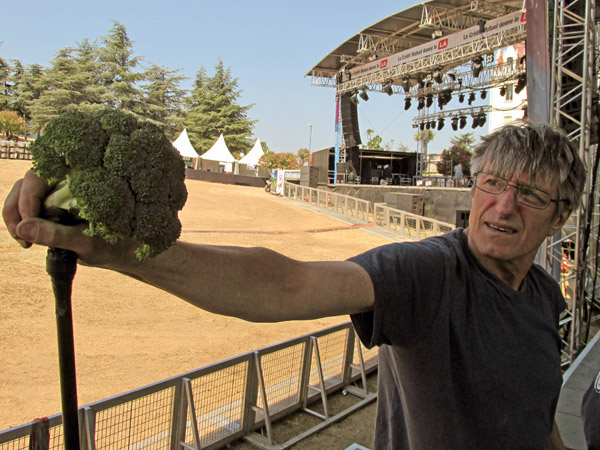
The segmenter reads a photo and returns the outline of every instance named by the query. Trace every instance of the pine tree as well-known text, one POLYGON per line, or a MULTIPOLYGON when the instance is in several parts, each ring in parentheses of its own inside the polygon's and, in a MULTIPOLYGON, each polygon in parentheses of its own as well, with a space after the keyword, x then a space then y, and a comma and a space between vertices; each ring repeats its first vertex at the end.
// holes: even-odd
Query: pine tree
POLYGON ((198 71, 189 102, 189 108, 185 122, 192 143, 199 153, 207 151, 214 143, 222 132, 232 154, 247 153, 252 146, 252 134, 254 125, 257 121, 248 119, 248 112, 253 105, 242 106, 237 103, 242 92, 238 89, 238 79, 232 77, 230 68, 225 68, 223 62, 219 60, 212 77, 208 77, 203 67, 198 71))
POLYGON ((182 106, 186 91, 180 88, 180 83, 187 78, 178 74, 179 70, 172 70, 152 64, 149 69, 145 72, 145 83, 142 88, 144 93, 143 114, 145 118, 162 127, 169 138, 174 139, 183 128, 183 115, 182 106))
POLYGON ((136 84, 144 79, 144 74, 134 71, 143 59, 138 56, 133 56, 133 42, 128 36, 126 27, 117 21, 113 21, 113 26, 106 35, 100 39, 104 45, 98 49, 98 57, 101 68, 101 84, 106 90, 102 95, 102 103, 111 107, 135 113, 141 113, 142 93, 136 84))

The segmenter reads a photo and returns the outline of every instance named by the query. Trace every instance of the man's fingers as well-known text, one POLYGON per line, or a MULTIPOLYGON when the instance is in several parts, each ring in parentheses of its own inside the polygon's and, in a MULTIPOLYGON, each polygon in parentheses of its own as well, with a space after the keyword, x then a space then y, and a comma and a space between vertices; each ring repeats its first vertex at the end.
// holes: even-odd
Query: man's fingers
POLYGON ((25 175, 20 191, 18 207, 22 219, 37 217, 40 212, 42 202, 48 190, 48 183, 43 179, 39 178, 34 170, 29 170, 25 175))
POLYGON ((11 236, 16 238, 16 229, 17 225, 21 220, 21 216, 18 209, 18 200, 23 180, 21 178, 13 187, 5 200, 2 212, 3 219, 11 236))
POLYGON ((17 237, 24 241, 46 246, 67 249, 78 253, 90 246, 85 242, 90 239, 81 234, 86 225, 78 226, 66 226, 57 224, 53 222, 37 218, 31 219, 26 219, 19 223, 16 229, 17 237))

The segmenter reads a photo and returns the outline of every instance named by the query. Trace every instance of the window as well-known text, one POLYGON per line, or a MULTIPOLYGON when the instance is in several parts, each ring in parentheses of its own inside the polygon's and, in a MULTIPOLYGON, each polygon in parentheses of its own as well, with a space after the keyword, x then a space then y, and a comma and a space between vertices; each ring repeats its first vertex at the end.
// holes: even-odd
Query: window
POLYGON ((505 97, 506 101, 511 101, 513 100, 514 84, 507 84, 506 87, 506 92, 505 97))

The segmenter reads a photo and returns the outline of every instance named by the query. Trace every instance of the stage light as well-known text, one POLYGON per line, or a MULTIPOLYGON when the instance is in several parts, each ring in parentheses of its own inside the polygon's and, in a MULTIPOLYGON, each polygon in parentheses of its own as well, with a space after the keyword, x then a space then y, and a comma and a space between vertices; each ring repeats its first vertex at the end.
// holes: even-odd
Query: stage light
POLYGON ((419 87, 419 89, 423 89, 425 85, 425 84, 424 80, 417 80, 417 83, 419 87))
POLYGON ((404 110, 406 110, 410 109, 411 105, 411 99, 410 97, 406 97, 405 99, 404 110))
POLYGON ((471 105, 475 101, 476 97, 474 92, 471 92, 468 99, 468 104, 471 105))
POLYGON ((418 110, 422 110, 425 106, 425 101, 424 97, 419 97, 418 99, 418 103, 417 108, 418 110))
POLYGON ((436 121, 434 120, 432 120, 429 122, 430 126, 431 129, 435 129, 436 125, 436 121))
POLYGON ((471 125, 473 129, 479 126, 479 120, 478 116, 474 115, 472 115, 472 125, 471 125))
POLYGON ((438 120, 437 129, 438 131, 443 129, 443 128, 445 124, 444 118, 439 118, 438 120))
POLYGON ((369 99, 369 97, 367 93, 366 89, 363 88, 362 92, 359 94, 360 98, 364 100, 364 101, 368 101, 369 99))
POLYGON ((484 19, 480 19, 478 22, 479 27, 479 31, 480 33, 484 33, 485 31, 486 21, 484 19))
POLYGON ((481 71, 483 66, 482 63, 483 61, 481 56, 477 56, 473 58, 471 67, 473 74, 473 75, 476 79, 479 75, 481 71))
POLYGON ((419 127, 421 131, 425 129, 425 125, 422 121, 419 125, 419 127))
POLYGON ((460 116, 459 121, 459 125, 460 129, 463 129, 466 125, 466 116, 460 116))
POLYGON ((426 96, 426 104, 427 108, 431 107, 433 103, 433 96, 430 94, 426 96))
POLYGON ((432 76, 433 80, 440 84, 443 82, 443 75, 442 71, 443 67, 441 66, 439 66, 435 68, 432 74, 432 76))
POLYGON ((460 103, 463 103, 465 99, 464 93, 460 93, 458 97, 460 103))
POLYGON ((452 82, 456 81, 456 74, 452 73, 449 73, 447 74, 449 78, 450 78, 452 82))
POLYGON ((487 90, 482 90, 480 93, 480 97, 481 99, 485 99, 487 96, 487 90))
POLYGON ((526 74, 522 74, 518 76, 518 80, 515 89, 514 93, 518 94, 525 88, 527 81, 526 74))
POLYGON ((390 81, 383 84, 382 87, 383 92, 387 94, 389 96, 393 95, 392 82, 390 81))
POLYGON ((359 102, 358 97, 358 92, 356 91, 350 96, 350 100, 353 104, 358 105, 359 102))
POLYGON ((408 76, 404 76, 402 80, 402 86, 405 93, 408 93, 410 89, 410 77, 408 76))
POLYGON ((457 131, 458 127, 458 118, 457 116, 453 116, 451 120, 451 126, 454 131, 457 131))
POLYGON ((504 97, 506 94, 506 86, 502 86, 500 89, 500 95, 504 97))
POLYGON ((425 127, 428 131, 431 127, 430 122, 428 122, 425 124, 425 127))
POLYGON ((433 33, 432 34, 432 39, 436 39, 442 37, 443 35, 443 31, 439 28, 436 27, 433 33))
POLYGON ((480 127, 483 127, 485 125, 486 121, 486 114, 482 112, 479 115, 478 119, 478 123, 480 127))

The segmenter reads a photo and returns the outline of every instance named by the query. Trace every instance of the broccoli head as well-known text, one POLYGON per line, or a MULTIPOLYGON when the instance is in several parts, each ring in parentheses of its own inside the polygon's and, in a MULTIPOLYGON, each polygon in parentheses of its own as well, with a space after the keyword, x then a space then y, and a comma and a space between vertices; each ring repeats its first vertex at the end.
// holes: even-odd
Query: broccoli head
POLYGON ((171 246, 179 237, 182 228, 177 214, 183 207, 187 198, 185 183, 185 165, 179 154, 159 128, 149 123, 140 122, 132 115, 116 110, 106 109, 93 114, 70 110, 47 123, 43 133, 30 147, 35 171, 53 186, 44 203, 45 208, 58 207, 66 210, 89 225, 85 234, 101 236, 111 244, 126 238, 132 238, 140 244, 135 255, 140 259, 154 256, 171 246))

